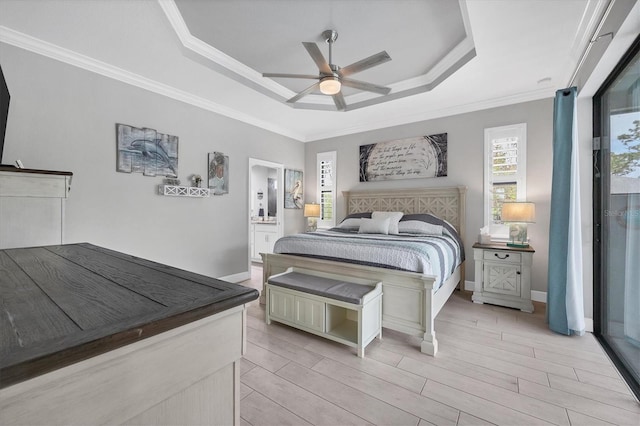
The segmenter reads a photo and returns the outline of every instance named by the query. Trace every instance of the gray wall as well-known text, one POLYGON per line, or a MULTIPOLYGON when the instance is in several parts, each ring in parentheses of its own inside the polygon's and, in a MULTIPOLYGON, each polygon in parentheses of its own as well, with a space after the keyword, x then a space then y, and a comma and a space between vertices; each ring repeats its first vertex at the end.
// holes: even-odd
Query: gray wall
POLYGON ((547 281, 549 215, 552 171, 552 127, 553 99, 546 99, 524 103, 436 119, 400 126, 308 143, 305 152, 305 168, 306 200, 313 201, 316 197, 316 153, 337 150, 337 186, 338 192, 337 207, 338 221, 345 215, 346 209, 341 192, 348 190, 430 187, 462 185, 467 186, 467 199, 465 247, 467 257, 466 280, 474 280, 472 247, 483 224, 483 152, 485 128, 524 122, 527 126, 527 199, 536 203, 536 223, 529 226, 529 237, 536 252, 534 256, 532 290, 547 291, 547 281), (448 177, 427 179, 416 179, 360 183, 358 173, 358 158, 360 145, 415 136, 442 133, 448 133, 448 177))
MULTIPOLYGON (((81 69, 1 43, 3 69, 11 95, 4 156, 5 164, 21 159, 27 168, 70 171, 74 173, 70 198, 66 205, 66 242, 88 242, 211 276, 225 276, 248 272, 248 157, 281 163, 286 167, 303 169, 305 144, 81 69), (184 184, 193 173, 206 177, 208 152, 221 151, 230 158, 230 194, 206 199, 168 197, 155 195, 162 178, 116 172, 115 126, 117 122, 179 136, 179 177, 184 184)), ((302 213, 298 210, 285 210, 285 234, 302 231, 302 213)))

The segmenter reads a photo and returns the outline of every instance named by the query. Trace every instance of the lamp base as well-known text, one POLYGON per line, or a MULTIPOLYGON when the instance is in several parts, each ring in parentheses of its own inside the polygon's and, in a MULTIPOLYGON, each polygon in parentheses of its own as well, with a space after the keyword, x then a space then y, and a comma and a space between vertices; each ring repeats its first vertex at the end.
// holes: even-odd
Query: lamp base
POLYGON ((308 217, 307 220, 307 227, 306 232, 315 232, 317 229, 317 218, 313 217, 308 217))
POLYGON ((505 244, 509 247, 520 248, 525 248, 529 247, 527 235, 527 224, 523 223, 511 223, 509 231, 510 241, 505 244))

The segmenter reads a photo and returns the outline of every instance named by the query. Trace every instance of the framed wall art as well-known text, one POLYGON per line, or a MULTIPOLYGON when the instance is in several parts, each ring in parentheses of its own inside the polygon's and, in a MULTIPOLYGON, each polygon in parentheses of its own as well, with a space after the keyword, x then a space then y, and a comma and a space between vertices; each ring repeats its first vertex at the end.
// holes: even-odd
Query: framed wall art
POLYGON ((299 170, 285 169, 285 194, 284 208, 293 209, 302 209, 304 204, 303 189, 303 172, 299 170))
POLYGON ((360 182, 417 178, 425 178, 447 176, 447 132, 428 136, 424 136, 395 140, 360 146, 359 164, 360 168, 360 182))
POLYGON ((142 173, 146 176, 163 176, 177 178, 178 174, 178 136, 159 133, 153 129, 135 127, 123 124, 116 124, 117 172, 130 173, 142 173))
POLYGON ((229 157, 220 152, 212 152, 208 154, 208 186, 212 194, 216 195, 229 194, 229 157))

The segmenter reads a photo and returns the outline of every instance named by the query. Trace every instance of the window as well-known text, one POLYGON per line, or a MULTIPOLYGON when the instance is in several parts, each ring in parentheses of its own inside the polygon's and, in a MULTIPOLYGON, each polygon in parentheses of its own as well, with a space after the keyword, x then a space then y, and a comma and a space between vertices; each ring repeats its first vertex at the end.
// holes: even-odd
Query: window
POLYGON ((317 192, 321 208, 320 217, 318 220, 318 228, 329 228, 335 226, 336 222, 334 211, 336 195, 336 151, 317 153, 317 192))
POLYGON ((484 147, 485 157, 484 168, 485 172, 484 189, 485 200, 484 207, 485 215, 484 219, 485 226, 489 225, 490 233, 493 239, 508 239, 508 226, 501 221, 501 206, 506 201, 526 201, 526 123, 485 129, 485 143, 484 147))

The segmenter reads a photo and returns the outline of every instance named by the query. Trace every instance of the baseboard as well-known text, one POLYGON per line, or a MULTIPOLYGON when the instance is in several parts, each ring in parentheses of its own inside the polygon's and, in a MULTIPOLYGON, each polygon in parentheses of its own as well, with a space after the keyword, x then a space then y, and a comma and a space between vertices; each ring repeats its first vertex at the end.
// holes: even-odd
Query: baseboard
MULTIPOLYGON (((547 297, 547 293, 545 292, 532 290, 531 295, 532 301, 540 302, 546 304, 547 297)), ((467 280, 465 282, 465 290, 468 291, 474 291, 475 285, 475 281, 471 281, 467 280)))
POLYGON ((474 291, 475 287, 475 281, 471 281, 465 280, 465 285, 464 287, 466 291, 474 291))
POLYGON ((585 323, 585 331, 588 332, 593 333, 594 329, 594 325, 593 320, 592 318, 586 318, 584 319, 585 323))
POLYGON ((222 277, 218 277, 220 280, 229 282, 233 283, 237 283, 248 280, 252 277, 250 271, 246 271, 239 273, 230 275, 222 277))
POLYGON ((532 290, 531 293, 532 302, 533 301, 544 303, 546 304, 547 298, 547 293, 545 292, 532 290))

